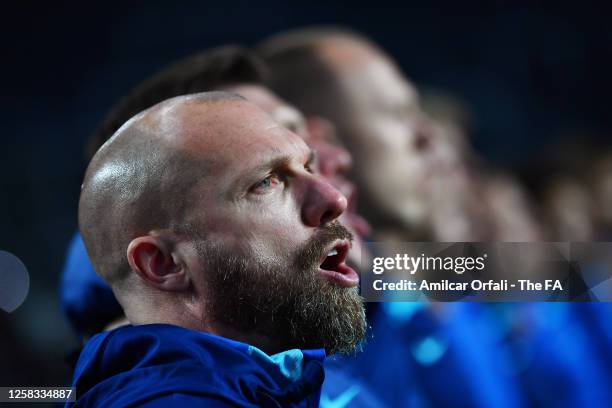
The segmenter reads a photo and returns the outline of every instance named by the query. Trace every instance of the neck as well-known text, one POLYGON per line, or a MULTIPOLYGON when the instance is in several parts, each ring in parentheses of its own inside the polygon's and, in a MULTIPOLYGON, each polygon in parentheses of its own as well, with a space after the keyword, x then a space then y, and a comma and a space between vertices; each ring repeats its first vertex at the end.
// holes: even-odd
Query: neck
POLYGON ((213 325, 209 333, 213 334, 251 345, 265 352, 266 354, 271 355, 279 353, 287 350, 292 347, 289 347, 281 341, 274 340, 270 337, 254 332, 246 333, 238 331, 235 329, 226 325, 213 325))
POLYGON ((251 345, 258 348, 266 353, 270 355, 285 351, 289 348, 281 339, 275 340, 268 336, 255 332, 249 332, 247 333, 237 330, 229 325, 213 321, 208 321, 205 317, 205 313, 200 306, 181 304, 173 302, 165 302, 156 306, 150 304, 145 307, 137 308, 126 308, 126 315, 130 323, 134 325, 153 324, 157 323, 174 325, 192 330, 199 331, 223 337, 251 345))

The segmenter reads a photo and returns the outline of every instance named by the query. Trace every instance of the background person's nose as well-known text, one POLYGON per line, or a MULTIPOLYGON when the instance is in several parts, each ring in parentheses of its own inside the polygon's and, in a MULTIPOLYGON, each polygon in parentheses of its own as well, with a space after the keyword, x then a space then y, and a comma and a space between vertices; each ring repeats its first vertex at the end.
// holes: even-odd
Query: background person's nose
POLYGON ((332 177, 339 174, 346 174, 352 166, 352 159, 349 153, 342 148, 331 145, 326 143, 323 147, 317 149, 319 156, 319 169, 322 175, 326 177, 332 177))
POLYGON ((430 148, 430 139, 428 135, 423 133, 424 132, 417 131, 414 142, 415 150, 420 151, 424 151, 430 148))
POLYGON ((323 226, 331 222, 340 216, 347 208, 347 199, 340 192, 319 176, 311 176, 305 181, 306 185, 306 190, 303 198, 301 215, 304 223, 308 226, 313 227, 323 226))
POLYGON ((434 135, 431 120, 424 115, 422 113, 416 121, 414 129, 414 133, 413 146, 416 151, 424 152, 431 149, 434 135))
POLYGON ((335 131, 331 122, 321 117, 315 116, 310 116, 307 121, 308 129, 310 136, 309 144, 317 151, 318 157, 318 167, 321 174, 326 177, 332 177, 338 174, 346 174, 352 166, 353 162, 351 155, 346 149, 332 142, 335 138, 335 131))

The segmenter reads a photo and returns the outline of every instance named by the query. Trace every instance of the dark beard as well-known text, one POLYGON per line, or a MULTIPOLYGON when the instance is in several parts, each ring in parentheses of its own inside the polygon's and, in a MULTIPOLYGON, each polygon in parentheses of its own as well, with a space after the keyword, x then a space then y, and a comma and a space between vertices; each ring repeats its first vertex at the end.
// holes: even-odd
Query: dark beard
POLYGON ((318 270, 325 247, 337 239, 352 239, 349 231, 337 222, 320 229, 292 258, 296 260, 291 270, 283 269, 280 262, 270 266, 257 261, 257 257, 239 257, 225 248, 201 246, 198 250, 200 256, 209 268, 208 284, 207 319, 227 326, 240 333, 260 335, 270 339, 286 348, 325 348, 327 354, 348 353, 353 351, 365 335, 366 323, 363 301, 356 288, 346 288, 338 286, 318 275, 318 270))

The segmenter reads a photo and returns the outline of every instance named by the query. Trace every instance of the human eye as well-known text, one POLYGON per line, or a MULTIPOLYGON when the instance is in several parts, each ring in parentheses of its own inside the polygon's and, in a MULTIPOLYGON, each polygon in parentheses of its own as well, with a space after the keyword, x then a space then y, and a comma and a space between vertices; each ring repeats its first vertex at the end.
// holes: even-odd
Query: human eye
POLYGON ((310 173, 312 174, 317 173, 318 169, 318 156, 314 150, 311 150, 309 157, 307 161, 304 165, 305 170, 310 173))
POLYGON ((313 174, 315 173, 316 163, 312 162, 309 162, 304 165, 305 170, 310 173, 313 174))
POLYGON ((251 187, 250 192, 256 194, 265 194, 271 190, 278 185, 281 181, 278 175, 274 173, 270 174, 262 180, 258 182, 251 187))
POLYGON ((298 119, 288 124, 287 128, 294 133, 304 138, 307 134, 307 129, 305 121, 301 120, 298 119))

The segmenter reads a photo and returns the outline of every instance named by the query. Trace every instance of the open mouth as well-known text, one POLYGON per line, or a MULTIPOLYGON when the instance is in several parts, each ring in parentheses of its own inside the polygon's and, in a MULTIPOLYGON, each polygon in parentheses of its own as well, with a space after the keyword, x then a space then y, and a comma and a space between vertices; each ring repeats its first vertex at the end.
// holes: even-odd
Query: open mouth
POLYGON ((347 266, 345 262, 351 246, 347 240, 337 240, 331 245, 327 249, 324 256, 321 260, 319 272, 328 279, 341 286, 346 287, 354 287, 358 285, 359 281, 359 276, 351 267, 347 266))

